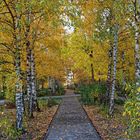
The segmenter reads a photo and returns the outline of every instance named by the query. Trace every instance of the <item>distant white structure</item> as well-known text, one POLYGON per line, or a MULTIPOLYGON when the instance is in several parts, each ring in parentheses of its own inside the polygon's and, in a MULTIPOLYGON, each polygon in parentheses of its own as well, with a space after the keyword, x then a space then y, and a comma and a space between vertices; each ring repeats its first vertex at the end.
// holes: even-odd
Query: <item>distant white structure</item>
POLYGON ((74 83, 73 81, 74 75, 72 71, 68 70, 67 72, 66 81, 66 86, 68 87, 72 87, 74 83))

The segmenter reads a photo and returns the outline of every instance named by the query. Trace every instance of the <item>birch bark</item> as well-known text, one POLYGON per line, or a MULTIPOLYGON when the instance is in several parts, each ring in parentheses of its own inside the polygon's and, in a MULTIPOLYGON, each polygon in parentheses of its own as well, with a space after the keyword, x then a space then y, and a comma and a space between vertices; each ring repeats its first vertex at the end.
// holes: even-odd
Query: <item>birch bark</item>
POLYGON ((20 37, 21 28, 20 21, 21 23, 20 11, 18 7, 20 4, 21 3, 17 0, 16 8, 15 9, 16 13, 15 22, 15 45, 16 49, 15 60, 15 64, 16 80, 15 90, 16 92, 16 127, 18 130, 22 130, 23 128, 23 114, 24 110, 23 99, 22 84, 21 75, 21 65, 20 52, 21 48, 20 44, 21 36, 20 37))
POLYGON ((109 103, 109 97, 111 89, 111 80, 112 76, 111 78, 112 66, 112 45, 111 43, 111 48, 108 53, 109 59, 108 70, 107 81, 107 85, 106 98, 106 105, 110 104, 109 103))
POLYGON ((37 99, 37 91, 36 78, 35 62, 34 52, 32 48, 31 53, 31 86, 33 98, 33 108, 37 110, 37 111, 41 111, 40 110, 37 99))
POLYGON ((113 53, 113 71, 112 75, 113 73, 112 78, 112 84, 110 96, 110 100, 109 113, 111 115, 113 115, 114 109, 114 105, 115 91, 116 78, 117 68, 117 58, 118 44, 118 32, 119 28, 118 24, 115 24, 114 29, 114 38, 113 53))
MULTIPOLYGON (((138 8, 140 8, 140 1, 136 2, 138 1, 136 0, 134 2, 134 7, 135 11, 134 9, 135 21, 135 73, 136 85, 137 89, 140 88, 140 31, 139 26, 140 18, 138 14, 139 14, 138 8)), ((137 94, 137 98, 140 102, 140 92, 138 92, 137 94)))
POLYGON ((25 34, 26 42, 26 49, 27 61, 26 59, 27 63, 26 61, 27 65, 27 78, 26 76, 27 84, 26 82, 27 86, 27 90, 28 102, 28 115, 31 119, 33 116, 33 99, 32 86, 32 82, 31 67, 31 56, 32 52, 30 40, 29 41, 30 37, 29 39, 30 28, 31 18, 31 13, 30 2, 29 0, 25 1, 27 2, 26 5, 27 10, 26 19, 26 30, 25 34))

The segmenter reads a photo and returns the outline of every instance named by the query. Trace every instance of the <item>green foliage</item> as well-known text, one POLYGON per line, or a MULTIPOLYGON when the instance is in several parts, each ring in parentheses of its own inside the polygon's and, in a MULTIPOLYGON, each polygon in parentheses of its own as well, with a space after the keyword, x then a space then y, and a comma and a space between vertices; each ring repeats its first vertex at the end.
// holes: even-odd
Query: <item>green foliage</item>
POLYGON ((17 131, 15 128, 15 127, 8 118, 9 117, 4 117, 6 118, 2 118, 0 122, 0 137, 2 138, 14 140, 18 139, 18 138, 21 134, 21 132, 17 131))
POLYGON ((107 117, 109 117, 108 112, 108 106, 100 105, 100 110, 101 114, 107 117))
POLYGON ((49 95, 49 90, 46 88, 39 90, 37 94, 38 97, 41 97, 49 95))
POLYGON ((12 89, 8 89, 6 93, 6 99, 14 103, 15 101, 15 93, 12 89))
MULTIPOLYGON (((47 88, 43 88, 45 89, 38 90, 37 96, 39 97, 48 96, 52 96, 52 95, 51 91, 47 88)), ((54 94, 55 96, 64 95, 65 91, 63 87, 61 86, 59 86, 56 90, 56 94, 54 94)))
POLYGON ((121 99, 115 99, 115 103, 119 105, 124 105, 125 101, 121 99))
POLYGON ((0 99, 5 99, 5 93, 4 92, 0 92, 0 99))
POLYGON ((117 81, 116 88, 116 92, 118 96, 122 97, 129 96, 129 95, 131 92, 131 86, 132 84, 131 83, 123 85, 121 82, 117 81))
POLYGON ((41 108, 47 107, 48 101, 46 100, 38 100, 39 106, 41 108))
POLYGON ((11 75, 7 75, 7 82, 6 86, 7 86, 5 93, 5 95, 6 99, 14 103, 15 101, 15 77, 14 76, 16 75, 13 75, 13 78, 11 75))
POLYGON ((38 100, 39 106, 40 108, 49 107, 50 107, 60 104, 60 101, 62 100, 58 99, 54 99, 50 98, 47 100, 38 100))
POLYGON ((56 99, 49 98, 48 101, 47 106, 50 107, 60 104, 59 103, 56 99))
POLYGON ((125 110, 123 114, 123 115, 128 117, 128 125, 129 123, 128 127, 129 126, 126 133, 129 138, 136 137, 140 137, 140 134, 138 132, 140 128, 140 103, 138 95, 139 97, 139 89, 138 89, 134 86, 130 86, 129 84, 129 87, 131 87, 131 95, 130 93, 129 98, 126 102, 124 108, 125 106, 125 110))
POLYGON ((84 104, 93 104, 99 102, 100 98, 100 96, 105 94, 106 90, 106 86, 103 84, 93 83, 95 84, 87 85, 83 85, 78 89, 78 93, 79 91, 81 94, 81 99, 84 104))
POLYGON ((64 95, 65 93, 64 87, 60 86, 59 86, 57 90, 57 95, 64 95))

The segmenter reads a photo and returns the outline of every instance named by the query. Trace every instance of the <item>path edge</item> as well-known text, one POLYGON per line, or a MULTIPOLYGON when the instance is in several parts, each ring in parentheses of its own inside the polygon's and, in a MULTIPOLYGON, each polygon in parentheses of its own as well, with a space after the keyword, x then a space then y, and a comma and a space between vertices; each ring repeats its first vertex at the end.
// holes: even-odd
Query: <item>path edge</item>
POLYGON ((81 106, 83 109, 85 113, 88 117, 89 120, 91 124, 94 128, 96 131, 96 132, 98 135, 100 139, 100 140, 104 140, 103 139, 100 134, 99 132, 93 123, 88 114, 84 108, 82 102, 79 101, 81 105, 81 106))
POLYGON ((62 100, 60 104, 59 104, 57 109, 48 127, 46 130, 46 132, 43 136, 42 140, 47 140, 47 138, 50 132, 50 129, 55 118, 61 105, 63 101, 62 100))

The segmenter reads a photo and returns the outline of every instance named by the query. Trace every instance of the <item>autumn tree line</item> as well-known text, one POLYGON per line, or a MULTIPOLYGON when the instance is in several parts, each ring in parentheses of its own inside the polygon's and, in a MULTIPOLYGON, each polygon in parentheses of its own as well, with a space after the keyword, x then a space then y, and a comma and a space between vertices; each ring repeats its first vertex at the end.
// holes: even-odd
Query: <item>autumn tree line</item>
POLYGON ((139 92, 140 82, 140 51, 139 47, 140 37, 140 0, 120 0, 116 1, 108 0, 79 0, 81 1, 73 0, 57 0, 53 1, 47 0, 33 1, 25 0, 0 0, 0 69, 0 74, 2 81, 2 87, 5 91, 5 81, 7 81, 8 92, 11 94, 15 87, 15 92, 13 92, 16 97, 17 121, 17 128, 22 130, 22 120, 24 111, 23 96, 23 90, 26 90, 28 99, 28 113, 29 117, 33 117, 33 112, 35 109, 39 110, 37 99, 37 82, 39 81, 43 82, 47 79, 55 79, 65 82, 66 69, 71 69, 74 74, 74 82, 79 84, 86 81, 93 83, 96 81, 105 81, 107 89, 104 97, 105 99, 105 103, 108 105, 109 115, 113 116, 116 86, 120 84, 124 87, 129 87, 130 83, 135 85, 134 92, 131 96, 126 104, 126 108, 131 105, 133 110, 126 109, 126 114, 130 115, 133 121, 139 122, 139 104, 140 96, 139 92), (134 113, 132 113, 134 109, 136 109, 134 113))
POLYGON ((8 98, 15 98, 16 106, 16 126, 18 130, 23 130, 23 117, 25 108, 24 104, 24 100, 25 92, 27 95, 27 99, 28 104, 27 108, 28 112, 28 117, 31 118, 33 117, 33 113, 35 110, 39 111, 40 109, 38 105, 37 98, 37 83, 40 82, 43 86, 45 79, 49 80, 50 86, 55 86, 54 84, 58 83, 63 80, 64 71, 62 65, 63 61, 62 61, 60 56, 61 52, 62 36, 63 38, 64 31, 59 13, 60 13, 61 9, 60 10, 61 3, 57 1, 48 1, 43 0, 39 1, 33 0, 34 1, 26 0, 1 0, 0 3, 0 65, 0 75, 2 80, 1 83, 2 87, 0 88, 7 93, 8 98))
POLYGON ((103 1, 96 0, 94 1, 90 0, 88 1, 73 1, 74 5, 69 8, 74 10, 76 14, 71 13, 69 16, 71 23, 74 27, 74 33, 67 36, 67 48, 63 51, 67 54, 66 58, 68 59, 71 58, 71 65, 73 70, 75 74, 74 80, 78 83, 84 83, 93 84, 97 81, 105 82, 106 88, 106 93, 103 94, 101 98, 103 99, 104 105, 108 107, 108 115, 113 116, 114 112, 116 92, 119 92, 120 96, 124 97, 126 102, 124 106, 125 107, 125 111, 123 115, 129 117, 129 128, 132 130, 138 130, 140 126, 139 121, 140 112, 139 114, 140 106, 139 102, 140 100, 140 43, 140 0, 133 0, 129 1, 125 0, 114 1, 110 0, 101 0, 103 1))

